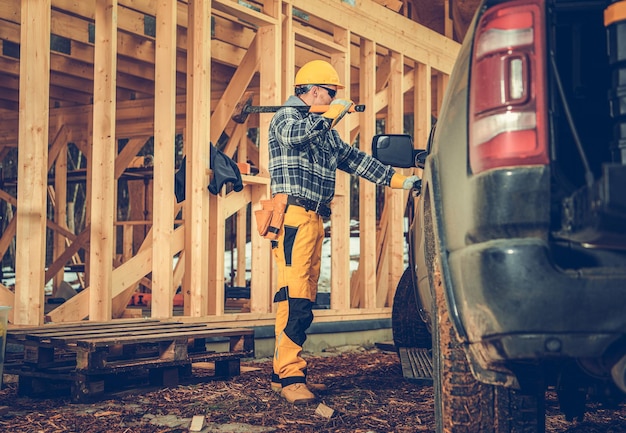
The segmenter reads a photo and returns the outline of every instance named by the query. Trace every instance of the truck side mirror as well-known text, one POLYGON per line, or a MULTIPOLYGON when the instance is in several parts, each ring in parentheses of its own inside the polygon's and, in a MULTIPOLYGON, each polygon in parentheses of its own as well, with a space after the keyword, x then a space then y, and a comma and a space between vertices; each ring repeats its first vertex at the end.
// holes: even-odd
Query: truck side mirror
POLYGON ((381 134, 373 137, 372 144, 372 155, 380 161, 385 164, 400 168, 407 168, 418 167, 423 168, 427 153, 424 149, 417 150, 413 148, 413 141, 411 135, 401 134, 381 134))

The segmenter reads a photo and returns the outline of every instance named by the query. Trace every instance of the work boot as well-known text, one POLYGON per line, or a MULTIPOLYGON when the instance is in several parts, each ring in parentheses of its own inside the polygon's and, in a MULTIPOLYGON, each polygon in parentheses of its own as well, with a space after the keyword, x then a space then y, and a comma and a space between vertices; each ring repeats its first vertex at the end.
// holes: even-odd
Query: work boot
MULTIPOLYGON (((322 391, 326 391, 328 387, 324 384, 318 383, 311 383, 307 382, 306 385, 309 389, 309 390, 317 392, 322 391)), ((279 382, 275 382, 271 381, 271 390, 277 393, 280 393, 282 389, 282 384, 279 382)))
POLYGON ((281 391, 281 396, 287 400, 290 403, 297 405, 306 404, 314 402, 316 399, 315 395, 309 390, 306 384, 302 383, 296 383, 283 387, 281 391))

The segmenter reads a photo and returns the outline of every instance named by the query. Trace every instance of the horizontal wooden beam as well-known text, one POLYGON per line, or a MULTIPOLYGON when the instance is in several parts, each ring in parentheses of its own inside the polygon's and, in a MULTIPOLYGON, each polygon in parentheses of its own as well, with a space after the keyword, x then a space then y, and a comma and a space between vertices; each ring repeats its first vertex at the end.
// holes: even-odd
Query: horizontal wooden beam
POLYGON ((330 22, 336 22, 338 15, 354 35, 362 36, 385 47, 392 48, 396 51, 401 52, 408 58, 427 64, 440 71, 449 74, 456 59, 460 45, 452 40, 402 16, 382 6, 371 1, 357 0, 351 4, 336 0, 284 0, 303 12, 307 12, 330 22))

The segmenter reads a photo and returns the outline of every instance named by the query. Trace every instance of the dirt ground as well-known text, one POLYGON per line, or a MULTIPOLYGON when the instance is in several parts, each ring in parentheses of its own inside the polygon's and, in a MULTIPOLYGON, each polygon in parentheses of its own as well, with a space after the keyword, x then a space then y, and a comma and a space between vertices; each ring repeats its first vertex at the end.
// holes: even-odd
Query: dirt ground
MULTIPOLYGON (((226 381, 216 380, 168 389, 146 390, 112 396, 93 404, 74 404, 67 398, 39 399, 18 397, 16 384, 8 384, 0 392, 0 431, 15 433, 87 433, 157 433, 188 432, 193 416, 205 416, 203 432, 259 433, 263 432, 290 433, 381 433, 385 432, 406 433, 434 431, 432 386, 418 385, 403 378, 398 357, 395 353, 372 348, 350 347, 308 356, 310 380, 328 384, 328 390, 319 395, 319 403, 304 406, 295 406, 288 403, 270 389, 268 380, 271 370, 271 361, 266 359, 242 362, 242 374, 226 381), (334 410, 334 415, 329 419, 315 413, 320 402, 334 410)), ((626 405, 622 404, 615 409, 608 409, 588 402, 588 412, 583 422, 567 422, 558 410, 558 404, 553 393, 548 393, 546 432, 551 433, 610 433, 626 432, 626 405)), ((202 369, 194 369, 194 377, 205 375, 202 369)))

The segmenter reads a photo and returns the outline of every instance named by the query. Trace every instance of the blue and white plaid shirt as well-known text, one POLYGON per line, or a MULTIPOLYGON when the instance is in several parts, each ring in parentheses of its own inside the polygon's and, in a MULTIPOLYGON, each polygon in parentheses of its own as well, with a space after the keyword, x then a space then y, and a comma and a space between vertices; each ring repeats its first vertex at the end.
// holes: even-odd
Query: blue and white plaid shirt
POLYGON ((269 167, 272 194, 283 193, 327 204, 334 198, 336 169, 360 176, 379 185, 389 185, 394 169, 383 164, 371 156, 345 143, 334 129, 330 129, 330 121, 320 115, 301 112, 288 106, 306 105, 299 97, 291 96, 284 104, 288 107, 280 109, 274 116, 269 127, 269 167))

